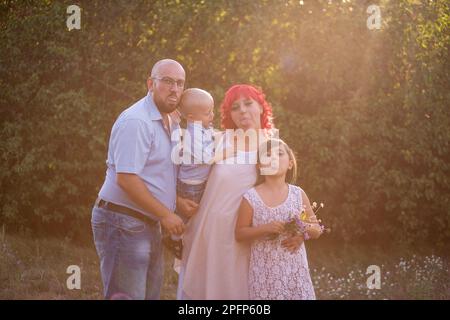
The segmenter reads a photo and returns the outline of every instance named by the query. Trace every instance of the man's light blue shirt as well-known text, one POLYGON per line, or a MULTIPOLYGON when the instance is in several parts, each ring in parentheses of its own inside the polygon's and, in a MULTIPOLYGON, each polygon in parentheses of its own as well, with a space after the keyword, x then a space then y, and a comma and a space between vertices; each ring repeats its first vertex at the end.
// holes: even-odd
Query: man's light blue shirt
MULTIPOLYGON (((169 134, 164 128, 162 117, 153 100, 151 92, 145 97, 121 113, 113 126, 109 143, 107 162, 106 178, 98 196, 107 201, 139 211, 157 220, 157 216, 152 213, 147 212, 132 201, 116 182, 116 173, 128 173, 135 174, 141 178, 153 196, 170 210, 174 212, 176 204, 176 189, 177 169, 171 158, 171 153, 173 145, 169 134)), ((178 124, 171 122, 171 132, 179 128, 178 124)))

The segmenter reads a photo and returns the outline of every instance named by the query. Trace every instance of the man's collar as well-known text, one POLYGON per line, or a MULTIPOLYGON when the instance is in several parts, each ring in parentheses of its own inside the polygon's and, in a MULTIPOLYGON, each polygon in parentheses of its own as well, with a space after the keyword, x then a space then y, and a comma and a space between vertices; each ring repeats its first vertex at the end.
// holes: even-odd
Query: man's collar
POLYGON ((149 113, 150 119, 153 120, 161 120, 163 119, 161 114, 155 103, 151 92, 149 90, 146 97, 149 113))

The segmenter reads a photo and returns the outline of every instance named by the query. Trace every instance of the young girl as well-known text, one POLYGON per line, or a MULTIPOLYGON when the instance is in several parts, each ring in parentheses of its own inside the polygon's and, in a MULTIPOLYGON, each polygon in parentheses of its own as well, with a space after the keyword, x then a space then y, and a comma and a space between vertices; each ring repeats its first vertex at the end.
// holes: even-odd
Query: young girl
POLYGON ((288 248, 282 247, 281 243, 291 236, 285 233, 284 225, 295 215, 299 215, 305 207, 308 224, 301 236, 305 239, 317 239, 323 231, 318 223, 305 192, 299 187, 288 183, 293 183, 296 175, 296 162, 293 152, 281 139, 269 139, 260 146, 258 167, 264 175, 260 175, 262 183, 251 189, 244 194, 239 210, 236 226, 235 235, 237 241, 250 241, 252 245, 249 272, 249 299, 274 299, 315 299, 314 289, 311 281, 305 248, 303 242, 299 248, 293 247, 288 248), (265 164, 261 163, 262 152, 266 153, 266 159, 270 159, 271 164, 265 164), (264 150, 268 150, 267 154, 264 150))

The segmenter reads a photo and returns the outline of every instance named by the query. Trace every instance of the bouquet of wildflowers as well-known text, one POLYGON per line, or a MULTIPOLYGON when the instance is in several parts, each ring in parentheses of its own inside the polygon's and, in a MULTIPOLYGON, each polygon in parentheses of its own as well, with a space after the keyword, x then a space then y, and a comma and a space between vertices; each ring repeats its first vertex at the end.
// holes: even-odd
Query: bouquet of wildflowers
MULTIPOLYGON (((310 239, 306 231, 310 225, 314 223, 318 223, 321 229, 321 233, 327 232, 327 233, 331 232, 331 228, 326 228, 322 223, 321 219, 314 219, 314 221, 308 219, 306 211, 306 206, 303 206, 302 210, 299 214, 295 214, 285 225, 285 231, 291 235, 295 235, 299 234, 303 236, 305 240, 310 239)), ((313 202, 312 207, 314 213, 317 217, 317 212, 322 208, 324 208, 324 204, 322 203, 318 206, 316 202, 313 202)))

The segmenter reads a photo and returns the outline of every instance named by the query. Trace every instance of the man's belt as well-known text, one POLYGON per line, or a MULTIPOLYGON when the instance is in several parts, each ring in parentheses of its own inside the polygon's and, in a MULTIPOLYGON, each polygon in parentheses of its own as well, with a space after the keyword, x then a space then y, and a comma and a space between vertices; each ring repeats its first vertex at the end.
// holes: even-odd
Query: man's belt
POLYGON ((97 207, 105 209, 119 213, 129 216, 130 216, 150 225, 155 225, 159 222, 155 220, 154 220, 140 212, 129 208, 124 206, 118 205, 111 202, 109 202, 99 198, 96 202, 97 203, 97 207))

